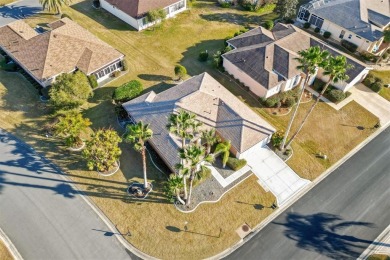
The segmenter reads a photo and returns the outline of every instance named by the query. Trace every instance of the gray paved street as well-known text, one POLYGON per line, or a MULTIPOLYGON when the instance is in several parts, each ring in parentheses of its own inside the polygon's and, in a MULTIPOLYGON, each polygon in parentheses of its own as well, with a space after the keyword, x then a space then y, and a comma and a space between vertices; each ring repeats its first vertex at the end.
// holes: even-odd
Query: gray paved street
POLYGON ((390 130, 387 129, 346 162, 273 221, 240 248, 225 259, 241 259, 245 260, 254 259, 276 259, 280 260, 289 259, 356 259, 369 245, 390 223, 390 130))
POLYGON ((24 0, 20 1, 15 1, 14 3, 8 4, 10 5, 0 7, 0 27, 1 27, 7 24, 16 20, 25 18, 41 11, 42 9, 41 5, 39 4, 39 0, 24 0))
POLYGON ((117 235, 110 232, 104 223, 78 194, 69 183, 54 169, 50 167, 27 147, 6 135, 0 129, 0 226, 9 237, 25 260, 34 259, 44 260, 49 259, 130 259, 131 257, 117 239, 117 235))

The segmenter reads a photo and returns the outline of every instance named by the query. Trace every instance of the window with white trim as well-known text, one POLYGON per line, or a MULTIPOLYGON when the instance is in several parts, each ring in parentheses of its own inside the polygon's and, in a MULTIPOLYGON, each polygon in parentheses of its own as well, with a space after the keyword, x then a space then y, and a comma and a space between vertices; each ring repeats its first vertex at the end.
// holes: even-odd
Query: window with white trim
POLYGON ((324 19, 313 14, 312 14, 310 18, 310 19, 309 23, 319 28, 321 28, 323 24, 324 20, 324 19))

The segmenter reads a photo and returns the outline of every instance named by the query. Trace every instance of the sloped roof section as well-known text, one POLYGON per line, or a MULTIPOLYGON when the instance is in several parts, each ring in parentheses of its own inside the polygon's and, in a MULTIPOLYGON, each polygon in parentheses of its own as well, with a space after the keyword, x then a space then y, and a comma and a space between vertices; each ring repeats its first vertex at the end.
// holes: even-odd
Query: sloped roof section
POLYGON ((306 8, 312 13, 322 18, 330 21, 368 40, 373 41, 380 39, 383 35, 383 30, 390 22, 390 0, 314 0, 303 6, 306 8))
POLYGON ((148 12, 152 10, 157 9, 164 8, 180 1, 181 0, 106 0, 108 3, 114 6, 120 10, 134 18, 139 18, 143 16, 148 12))
POLYGON ((167 119, 170 114, 181 109, 189 111, 197 115, 197 119, 203 123, 203 129, 214 128, 225 140, 231 140, 231 144, 237 151, 241 153, 247 150, 267 137, 275 131, 273 127, 243 103, 207 73, 204 73, 193 77, 178 85, 158 94, 151 92, 145 94, 122 105, 130 115, 137 121, 142 121, 149 124, 155 134, 150 141, 171 168, 181 161, 176 154, 182 142, 166 130, 167 119))
MULTIPOLYGON (((271 89, 301 73, 297 68, 298 64, 297 59, 299 51, 305 50, 312 46, 317 46, 330 52, 334 55, 343 55, 347 57, 348 63, 355 67, 347 71, 349 78, 348 83, 356 77, 365 68, 364 64, 349 56, 334 49, 318 39, 297 28, 292 25, 276 24, 274 28, 270 31, 273 35, 274 40, 270 42, 251 45, 237 48, 223 55, 223 58, 227 60, 244 72, 266 89, 271 89)), ((265 29, 258 30, 256 27, 255 33, 250 31, 245 33, 238 38, 238 42, 245 38, 247 33, 251 36, 261 34, 265 29)), ((233 38, 228 42, 234 42, 237 38, 233 38)))
POLYGON ((27 32, 28 25, 21 21, 15 22, 0 28, 0 45, 5 49, 11 53, 13 57, 33 74, 37 79, 42 80, 55 76, 62 73, 73 71, 76 67, 85 73, 89 74, 112 62, 121 58, 124 55, 89 32, 68 18, 64 18, 60 20, 50 24, 51 30, 42 34, 34 34, 30 33, 23 35, 14 31, 15 27, 21 28, 21 23, 23 23, 23 32, 27 32))

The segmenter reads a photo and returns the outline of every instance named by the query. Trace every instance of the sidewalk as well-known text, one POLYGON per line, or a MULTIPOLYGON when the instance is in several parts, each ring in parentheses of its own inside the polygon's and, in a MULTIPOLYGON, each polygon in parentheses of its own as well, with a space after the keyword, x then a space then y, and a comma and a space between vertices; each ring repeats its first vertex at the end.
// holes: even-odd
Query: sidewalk
POLYGON ((358 260, 363 260, 367 259, 370 255, 377 254, 382 254, 390 256, 390 224, 378 237, 359 257, 358 260))

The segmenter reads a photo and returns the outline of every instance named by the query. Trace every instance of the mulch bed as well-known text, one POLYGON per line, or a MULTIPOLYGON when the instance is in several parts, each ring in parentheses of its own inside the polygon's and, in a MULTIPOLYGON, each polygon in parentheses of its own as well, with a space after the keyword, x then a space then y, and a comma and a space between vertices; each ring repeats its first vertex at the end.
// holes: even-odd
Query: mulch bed
POLYGON ((183 205, 175 201, 175 205, 177 209, 183 212, 190 212, 196 209, 199 204, 203 202, 216 202, 229 190, 248 177, 253 173, 249 171, 244 174, 239 178, 224 188, 220 184, 212 175, 197 186, 193 188, 191 202, 189 205, 183 205))

